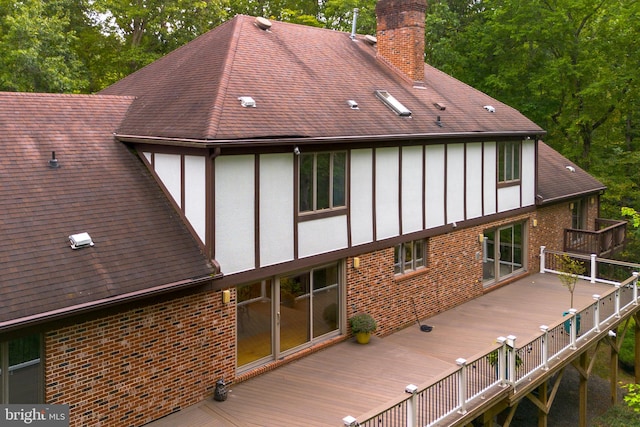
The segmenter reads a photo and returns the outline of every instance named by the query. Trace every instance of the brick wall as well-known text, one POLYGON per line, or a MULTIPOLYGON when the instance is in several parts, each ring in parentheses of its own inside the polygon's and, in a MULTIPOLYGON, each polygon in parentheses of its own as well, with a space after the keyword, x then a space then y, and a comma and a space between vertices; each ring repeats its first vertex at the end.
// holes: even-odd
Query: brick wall
POLYGON ((539 247, 544 244, 551 248, 562 244, 562 231, 566 226, 566 221, 571 222, 571 213, 566 203, 479 226, 470 227, 428 239, 427 268, 396 277, 393 270, 393 248, 360 255, 360 268, 354 269, 352 257, 347 260, 347 318, 358 312, 369 312, 379 323, 377 335, 383 336, 416 322, 414 302, 419 319, 427 318, 457 306, 486 292, 482 280, 482 246, 479 237, 485 230, 525 220, 528 224, 528 272, 539 272, 539 247), (532 227, 534 219, 538 221, 536 227, 532 227))
POLYGON ((166 303, 150 305, 47 332, 45 336, 45 368, 46 402, 70 404, 71 426, 138 426, 199 401, 212 393, 216 381, 221 378, 232 379, 235 371, 235 304, 222 305, 220 292, 208 292, 177 299, 166 303))

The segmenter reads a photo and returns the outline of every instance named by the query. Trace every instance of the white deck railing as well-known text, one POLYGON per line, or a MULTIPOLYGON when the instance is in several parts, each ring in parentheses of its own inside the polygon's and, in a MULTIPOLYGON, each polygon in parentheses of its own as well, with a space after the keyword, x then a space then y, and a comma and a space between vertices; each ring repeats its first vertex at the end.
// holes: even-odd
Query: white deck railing
MULTIPOLYGON (((396 400, 385 409, 360 421, 350 415, 343 419, 344 426, 381 427, 402 427, 437 426, 442 420, 455 418, 456 414, 461 418, 473 406, 480 406, 506 389, 514 393, 518 386, 538 374, 549 369, 554 363, 583 345, 621 317, 632 306, 638 306, 638 273, 640 265, 574 254, 566 254, 588 263, 587 274, 581 279, 613 285, 612 290, 605 295, 593 295, 594 303, 582 311, 570 309, 562 321, 552 326, 541 325, 539 336, 520 347, 516 346, 516 336, 498 337, 497 347, 468 361, 464 359, 456 359, 457 368, 444 374, 434 382, 420 388, 412 384, 406 387, 405 396, 396 400), (610 278, 622 275, 622 270, 627 277, 619 282, 610 278)), ((566 255, 561 252, 546 251, 542 246, 540 260, 540 273, 560 273, 556 268, 557 255, 566 255)))

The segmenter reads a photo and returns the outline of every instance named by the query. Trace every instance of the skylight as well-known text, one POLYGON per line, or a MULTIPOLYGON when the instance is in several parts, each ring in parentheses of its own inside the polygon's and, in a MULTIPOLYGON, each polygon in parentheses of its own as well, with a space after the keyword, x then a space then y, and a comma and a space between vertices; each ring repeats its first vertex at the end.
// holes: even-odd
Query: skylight
POLYGON ((407 108, 395 98, 386 90, 376 90, 375 95, 386 105, 390 108, 397 114, 404 117, 410 117, 412 112, 407 108))

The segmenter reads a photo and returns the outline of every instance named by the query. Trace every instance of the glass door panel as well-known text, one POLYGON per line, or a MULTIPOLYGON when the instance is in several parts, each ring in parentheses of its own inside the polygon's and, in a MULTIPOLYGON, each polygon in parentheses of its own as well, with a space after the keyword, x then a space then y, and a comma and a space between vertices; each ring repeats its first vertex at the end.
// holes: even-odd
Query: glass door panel
POLYGON ((500 229, 499 234, 499 261, 500 265, 499 272, 499 277, 503 277, 512 273, 513 271, 513 229, 509 227, 507 228, 500 229))
POLYGON ((7 403, 14 404, 40 403, 41 381, 40 346, 40 336, 36 334, 9 341, 8 346, 8 370, 9 374, 5 380, 8 381, 8 390, 7 403))
POLYGON ((242 366, 270 356, 273 348, 272 341, 272 284, 271 279, 241 286, 237 287, 237 365, 242 366))
POLYGON ((312 295, 313 318, 313 337, 316 338, 338 329, 339 321, 339 304, 338 269, 336 264, 328 267, 313 270, 312 277, 313 297, 312 295))
POLYGON ((490 230, 484 232, 483 251, 483 278, 485 282, 495 280, 495 230, 490 230))
POLYGON ((299 275, 280 277, 279 290, 280 290, 279 321, 279 351, 282 352, 289 350, 310 341, 310 273, 304 273, 299 275))

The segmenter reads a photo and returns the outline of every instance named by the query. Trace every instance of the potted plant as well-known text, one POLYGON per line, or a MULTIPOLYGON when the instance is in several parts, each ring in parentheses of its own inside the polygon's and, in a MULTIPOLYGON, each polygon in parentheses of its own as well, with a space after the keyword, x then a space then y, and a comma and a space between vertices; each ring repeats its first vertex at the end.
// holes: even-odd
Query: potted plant
POLYGON ((360 313, 355 315, 349 319, 349 323, 352 331, 356 338, 357 342, 361 344, 365 344, 369 342, 371 333, 377 329, 377 324, 374 318, 368 314, 364 313, 360 313))

